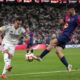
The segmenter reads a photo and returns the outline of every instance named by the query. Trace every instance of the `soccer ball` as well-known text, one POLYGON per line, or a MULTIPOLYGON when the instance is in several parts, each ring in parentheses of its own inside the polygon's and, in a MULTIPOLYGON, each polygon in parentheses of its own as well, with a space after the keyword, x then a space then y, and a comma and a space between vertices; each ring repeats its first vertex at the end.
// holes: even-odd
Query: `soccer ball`
POLYGON ((25 56, 25 59, 30 62, 33 61, 33 55, 35 54, 31 53, 27 53, 25 56))

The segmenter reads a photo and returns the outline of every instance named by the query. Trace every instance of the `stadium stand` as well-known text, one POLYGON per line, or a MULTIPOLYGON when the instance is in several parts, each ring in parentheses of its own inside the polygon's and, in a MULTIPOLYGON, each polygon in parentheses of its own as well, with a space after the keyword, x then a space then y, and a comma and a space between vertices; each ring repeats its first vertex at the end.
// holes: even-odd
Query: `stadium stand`
MULTIPOLYGON (((23 18, 24 22, 23 26, 31 26, 29 27, 33 30, 34 34, 34 42, 35 44, 40 43, 46 43, 48 44, 51 38, 51 35, 55 33, 57 34, 57 35, 61 33, 62 26, 59 25, 58 20, 60 18, 64 18, 66 9, 66 6, 62 5, 63 6, 56 6, 58 7, 51 5, 45 5, 47 4, 43 5, 34 5, 34 4, 30 6, 31 5, 16 5, 16 3, 14 7, 14 5, 10 5, 2 4, 0 6, 0 26, 5 25, 11 22, 12 23, 15 18, 19 16, 21 16, 23 18)), ((80 28, 78 28, 77 30, 76 28, 76 33, 72 33, 75 35, 72 36, 72 40, 68 43, 71 44, 76 44, 80 43, 80 37, 79 32, 80 34, 80 28)), ((80 11, 79 8, 80 6, 78 6, 75 8, 79 10, 78 11, 80 11)), ((77 12, 79 13, 80 13, 80 12, 77 12)))

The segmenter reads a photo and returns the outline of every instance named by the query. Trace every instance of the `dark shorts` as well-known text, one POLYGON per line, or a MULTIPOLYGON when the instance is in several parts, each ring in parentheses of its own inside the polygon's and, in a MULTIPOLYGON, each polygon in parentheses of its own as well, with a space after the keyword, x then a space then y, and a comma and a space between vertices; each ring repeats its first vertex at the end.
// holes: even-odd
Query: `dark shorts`
POLYGON ((33 46, 33 42, 29 43, 28 43, 26 47, 29 48, 33 46))
POLYGON ((66 44, 68 43, 70 39, 69 38, 69 37, 64 34, 62 34, 57 38, 58 42, 57 46, 59 46, 63 48, 64 49, 66 44))

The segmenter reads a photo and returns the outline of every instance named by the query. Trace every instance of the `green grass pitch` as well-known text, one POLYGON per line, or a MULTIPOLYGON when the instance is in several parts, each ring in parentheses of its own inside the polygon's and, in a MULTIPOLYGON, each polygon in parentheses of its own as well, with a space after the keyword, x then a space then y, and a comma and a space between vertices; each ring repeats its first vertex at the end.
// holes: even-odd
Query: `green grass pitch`
MULTIPOLYGON (((12 60, 12 64, 13 68, 11 72, 9 73, 8 74, 8 78, 4 80, 80 80, 80 48, 75 48, 73 49, 66 49, 63 51, 65 55, 68 60, 73 66, 73 71, 71 72, 67 72, 65 67, 64 66, 60 61, 56 55, 55 52, 54 48, 45 58, 44 58, 42 62, 38 62, 34 60, 31 62, 26 61, 24 57, 25 57, 25 53, 24 49, 23 51, 16 51, 14 56, 12 60)), ((0 74, 1 74, 4 63, 3 60, 3 56, 1 52, 0 55, 0 74)), ((37 55, 41 53, 43 51, 41 50, 36 50, 33 52, 37 55)), ((1 77, 0 80, 2 80, 1 77)))

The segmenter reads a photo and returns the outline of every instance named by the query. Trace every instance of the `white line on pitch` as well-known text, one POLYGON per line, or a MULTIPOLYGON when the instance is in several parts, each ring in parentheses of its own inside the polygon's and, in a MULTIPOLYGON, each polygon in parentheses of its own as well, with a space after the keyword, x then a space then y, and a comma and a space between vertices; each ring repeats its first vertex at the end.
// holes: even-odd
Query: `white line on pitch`
MULTIPOLYGON (((16 74, 12 74, 8 76, 17 76, 30 75, 36 75, 43 74, 56 73, 60 73, 69 72, 66 70, 61 70, 59 71, 54 71, 42 72, 36 72, 28 73, 16 74)), ((76 70, 72 70, 71 72, 79 72, 80 70, 80 69, 76 70)))

